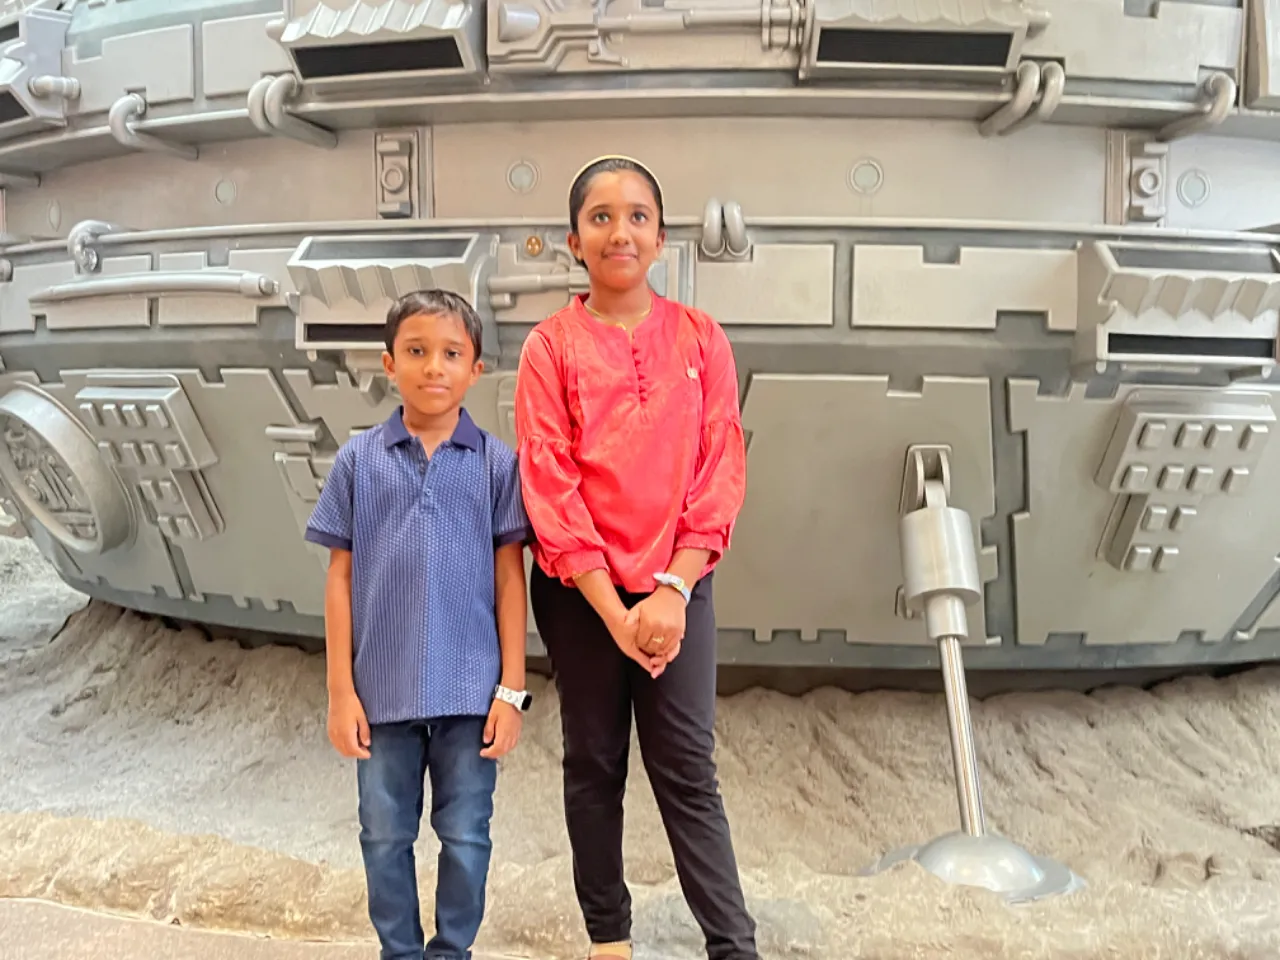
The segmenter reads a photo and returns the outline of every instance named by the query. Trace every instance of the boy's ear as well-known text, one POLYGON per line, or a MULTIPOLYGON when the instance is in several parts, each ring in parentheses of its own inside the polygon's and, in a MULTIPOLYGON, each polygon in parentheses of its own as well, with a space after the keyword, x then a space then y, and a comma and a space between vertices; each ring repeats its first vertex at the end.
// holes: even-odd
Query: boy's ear
POLYGON ((384 350, 382 354, 382 360, 384 371, 389 377, 394 377, 394 359, 390 353, 384 350))
POLYGON ((472 375, 472 382, 474 383, 477 378, 482 374, 485 368, 485 363, 481 360, 476 360, 473 366, 472 375))

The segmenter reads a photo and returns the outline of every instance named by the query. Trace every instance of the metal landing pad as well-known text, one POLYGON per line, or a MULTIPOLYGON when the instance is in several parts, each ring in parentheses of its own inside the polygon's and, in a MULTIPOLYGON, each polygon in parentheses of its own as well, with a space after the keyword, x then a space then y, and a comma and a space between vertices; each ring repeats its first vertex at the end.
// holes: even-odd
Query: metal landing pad
POLYGON ((1082 889, 1086 882, 1064 865, 1049 858, 1034 855, 1008 839, 989 832, 974 837, 961 830, 935 838, 925 844, 905 847, 889 852, 874 864, 857 872, 857 876, 870 876, 886 871, 899 863, 913 860, 946 883, 985 888, 1000 895, 1010 904, 1028 903, 1082 889))

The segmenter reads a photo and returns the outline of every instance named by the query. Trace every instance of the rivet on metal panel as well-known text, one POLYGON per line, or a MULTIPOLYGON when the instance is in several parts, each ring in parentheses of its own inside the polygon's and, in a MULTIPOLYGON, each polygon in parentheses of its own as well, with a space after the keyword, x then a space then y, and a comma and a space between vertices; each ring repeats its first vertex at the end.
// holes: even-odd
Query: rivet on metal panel
POLYGON ((526 238, 524 245, 525 251, 530 257, 536 257, 540 255, 545 247, 542 238, 536 235, 531 235, 526 238))
POLYGON ((1211 182, 1208 174, 1202 170, 1194 169, 1185 172, 1179 177, 1177 185, 1177 195, 1182 204, 1189 208, 1195 208, 1200 206, 1208 200, 1211 190, 1211 182))
POLYGON ((851 168, 847 177, 849 188, 858 193, 867 195, 876 193, 882 186, 884 177, 883 168, 876 160, 865 158, 857 161, 851 168))
POLYGON ((535 164, 527 160, 520 160, 512 165, 507 171, 506 180, 510 189, 517 193, 524 194, 531 192, 537 184, 539 179, 539 171, 535 164))

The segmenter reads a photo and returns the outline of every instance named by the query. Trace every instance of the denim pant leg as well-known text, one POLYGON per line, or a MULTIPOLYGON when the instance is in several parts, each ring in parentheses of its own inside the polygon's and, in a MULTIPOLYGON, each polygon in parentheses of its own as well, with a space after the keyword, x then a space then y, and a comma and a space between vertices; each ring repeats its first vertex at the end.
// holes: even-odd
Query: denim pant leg
POLYGON ((381 960, 422 960, 424 935, 421 924, 413 844, 417 839, 424 801, 424 782, 428 746, 426 725, 410 722, 370 726, 370 758, 356 761, 359 796, 360 841, 365 866, 370 919, 381 942, 381 960))
POLYGON ((428 768, 432 789, 431 825, 441 845, 438 862, 436 898, 436 932, 424 951, 427 960, 467 960, 483 919, 487 879, 492 848, 490 829, 498 762, 481 756, 486 717, 447 717, 431 721, 428 749, 428 768))

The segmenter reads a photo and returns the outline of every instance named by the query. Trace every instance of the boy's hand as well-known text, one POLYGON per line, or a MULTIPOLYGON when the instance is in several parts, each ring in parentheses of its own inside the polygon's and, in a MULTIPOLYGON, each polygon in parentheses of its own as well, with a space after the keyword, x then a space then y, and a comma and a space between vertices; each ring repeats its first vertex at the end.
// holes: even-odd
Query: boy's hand
POLYGON ((366 715, 358 696, 353 692, 330 696, 327 730, 330 741, 341 755, 348 758, 369 759, 370 732, 366 715))
POLYGON ((504 701, 495 699, 491 706, 484 732, 484 742, 489 745, 481 750, 481 756, 490 759, 499 759, 513 749, 519 737, 522 728, 523 714, 517 707, 504 701))

